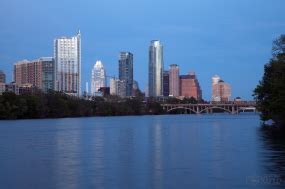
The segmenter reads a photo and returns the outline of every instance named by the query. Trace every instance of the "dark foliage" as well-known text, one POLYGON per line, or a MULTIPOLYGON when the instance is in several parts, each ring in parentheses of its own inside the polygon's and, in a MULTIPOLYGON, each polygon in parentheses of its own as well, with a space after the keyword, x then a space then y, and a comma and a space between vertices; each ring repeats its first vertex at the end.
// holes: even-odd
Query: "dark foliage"
POLYGON ((165 103, 170 104, 196 104, 199 102, 193 97, 189 97, 191 98, 186 97, 182 99, 183 100, 173 97, 171 97, 167 99, 165 103))
POLYGON ((141 96, 136 97, 127 99, 123 99, 117 96, 99 97, 95 97, 90 100, 83 99, 66 95, 66 94, 58 92, 51 91, 46 94, 43 93, 19 95, 15 95, 14 93, 7 92, 0 95, 0 119, 22 119, 45 118, 79 117, 88 116, 103 116, 126 115, 158 114, 162 114, 163 112, 161 105, 157 102, 153 101, 144 103, 141 96))
POLYGON ((279 129, 285 130, 285 35, 282 35, 280 38, 273 42, 272 55, 273 56, 269 63, 264 66, 264 74, 262 79, 259 84, 254 91, 254 96, 257 101, 258 108, 261 112, 261 118, 263 121, 272 120, 275 122, 275 126, 279 127, 279 129))

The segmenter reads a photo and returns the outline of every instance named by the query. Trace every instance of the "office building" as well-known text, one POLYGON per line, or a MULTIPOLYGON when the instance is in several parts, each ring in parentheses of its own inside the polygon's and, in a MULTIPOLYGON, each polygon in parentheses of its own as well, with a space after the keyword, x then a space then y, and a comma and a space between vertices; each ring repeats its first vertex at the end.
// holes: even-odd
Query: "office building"
POLYGON ((120 85, 120 91, 126 96, 132 96, 133 88, 133 54, 129 52, 122 52, 120 53, 119 66, 119 79, 123 84, 120 85))
POLYGON ((93 68, 92 71, 91 89, 91 95, 95 97, 100 88, 106 87, 106 73, 102 62, 100 61, 96 61, 96 63, 93 68))
POLYGON ((163 95, 163 72, 164 68, 163 63, 163 47, 159 40, 152 40, 149 49, 149 67, 148 90, 149 96, 154 97, 164 96, 163 95))
POLYGON ((169 68, 169 96, 178 97, 179 95, 179 66, 176 64, 171 64, 169 68))
POLYGON ((202 91, 199 84, 198 80, 194 72, 191 72, 186 75, 181 75, 180 78, 180 96, 183 97, 191 98, 192 97, 199 101, 200 100, 202 99, 202 91))
POLYGON ((81 35, 79 31, 76 36, 72 37, 62 37, 54 40, 54 46, 55 68, 55 91, 61 91, 69 95, 77 96, 81 96, 81 35))

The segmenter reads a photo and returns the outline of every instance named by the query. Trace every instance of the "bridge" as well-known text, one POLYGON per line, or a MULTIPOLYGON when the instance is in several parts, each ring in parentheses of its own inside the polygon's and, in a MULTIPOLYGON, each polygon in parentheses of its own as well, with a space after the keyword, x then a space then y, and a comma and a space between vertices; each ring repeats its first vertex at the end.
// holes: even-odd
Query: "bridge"
POLYGON ((233 102, 221 103, 217 103, 213 102, 208 104, 162 104, 163 109, 168 113, 170 113, 172 111, 180 109, 185 110, 186 115, 188 112, 191 113, 199 114, 204 113, 213 113, 213 110, 216 109, 227 112, 231 114, 237 114, 241 112, 245 112, 248 111, 252 112, 256 112, 256 103, 254 102, 248 101, 250 102, 233 102))

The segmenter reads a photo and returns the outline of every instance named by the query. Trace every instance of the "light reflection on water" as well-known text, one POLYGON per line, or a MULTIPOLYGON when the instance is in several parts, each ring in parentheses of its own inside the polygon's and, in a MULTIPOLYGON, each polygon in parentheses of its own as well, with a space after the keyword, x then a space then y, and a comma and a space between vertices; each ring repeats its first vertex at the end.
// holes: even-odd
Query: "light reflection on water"
POLYGON ((285 146, 283 142, 273 139, 260 130, 258 115, 213 115, 184 115, 125 117, 109 117, 62 119, 6 121, 0 121, 0 188, 149 188, 280 188, 284 188, 285 174, 285 146), (262 179, 271 175, 278 177, 283 182, 275 183, 266 182, 262 179))

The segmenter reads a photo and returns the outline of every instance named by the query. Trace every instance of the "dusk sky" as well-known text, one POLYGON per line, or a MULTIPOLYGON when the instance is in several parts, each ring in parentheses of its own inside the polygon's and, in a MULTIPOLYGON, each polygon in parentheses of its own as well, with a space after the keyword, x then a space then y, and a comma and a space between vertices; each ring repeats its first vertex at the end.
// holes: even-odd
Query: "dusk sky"
POLYGON ((131 51, 134 55, 134 79, 138 81, 140 87, 143 91, 147 85, 148 75, 148 47, 152 39, 159 39, 164 47, 164 65, 166 70, 170 64, 178 64, 180 68, 180 74, 185 74, 191 71, 195 71, 203 91, 203 98, 209 101, 211 94, 211 77, 217 73, 226 82, 232 84, 232 98, 239 96, 245 99, 252 99, 252 92, 262 76, 264 64, 268 62, 271 55, 272 41, 285 32, 284 10, 285 0, 178 0, 174 1, 166 0, 85 0, 80 1, 70 0, 2 0, 0 4, 0 68, 6 73, 8 82, 12 81, 13 63, 25 59, 32 60, 40 57, 53 56, 53 40, 58 37, 65 36, 74 36, 80 28, 82 39, 82 87, 83 91, 87 80, 90 84, 91 70, 97 59, 102 61, 109 76, 118 75, 118 57, 120 51, 131 51))

